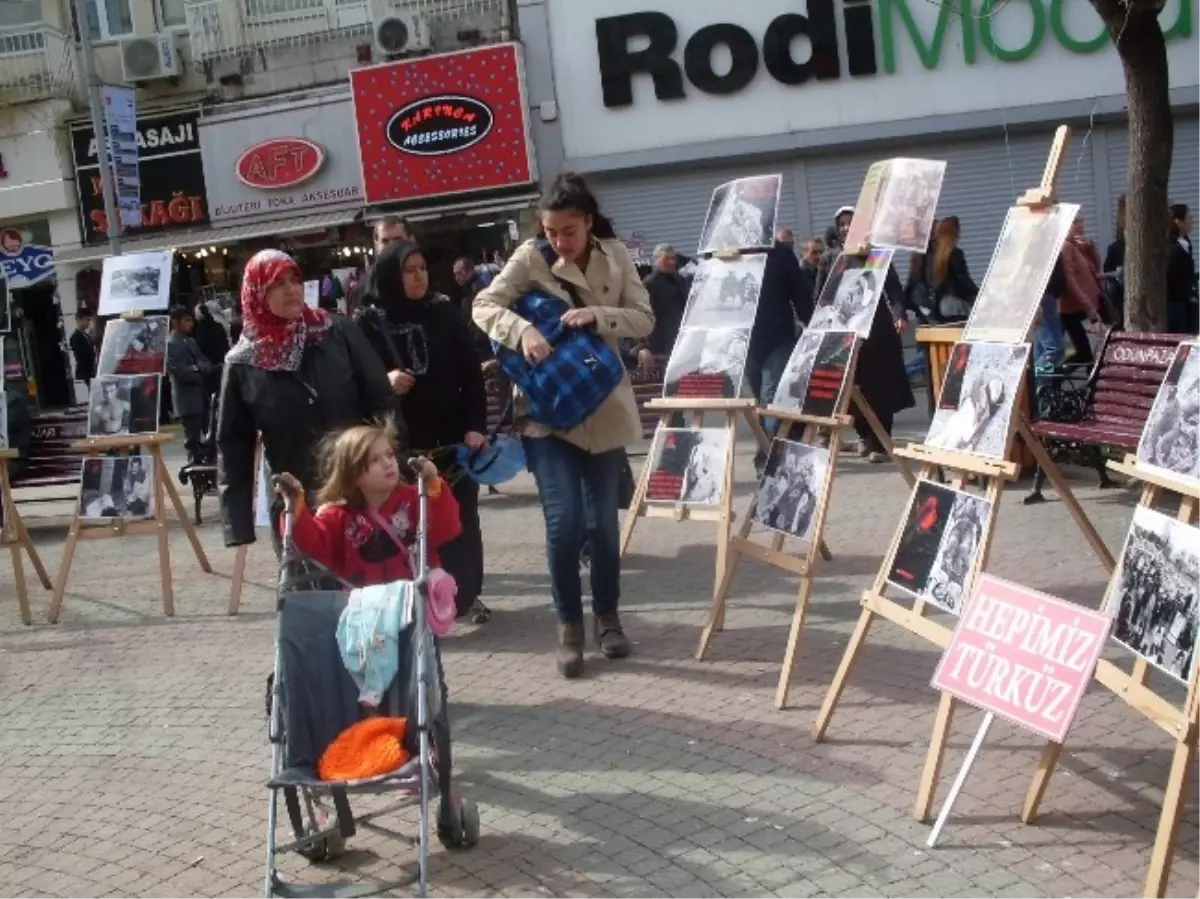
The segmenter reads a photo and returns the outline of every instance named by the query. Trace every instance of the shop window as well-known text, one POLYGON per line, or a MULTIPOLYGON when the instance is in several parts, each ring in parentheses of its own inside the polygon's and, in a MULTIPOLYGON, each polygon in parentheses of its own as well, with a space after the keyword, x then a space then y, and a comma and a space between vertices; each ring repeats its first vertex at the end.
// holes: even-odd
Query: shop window
POLYGON ((327 5, 327 0, 243 0, 247 20, 276 19, 294 17, 306 17, 316 11, 323 11, 327 5))
POLYGON ((40 0, 14 0, 14 2, 0 2, 0 56, 26 53, 44 48, 45 35, 39 30, 32 30, 30 26, 39 26, 42 21, 40 0))
POLYGON ((42 20, 41 0, 9 0, 9 2, 0 2, 0 29, 16 28, 39 24, 42 20))
POLYGON ((159 0, 159 20, 163 28, 169 28, 186 27, 185 0, 159 0))
POLYGON ((131 0, 86 0, 88 32, 92 40, 97 41, 113 40, 133 34, 133 23, 130 5, 131 0))

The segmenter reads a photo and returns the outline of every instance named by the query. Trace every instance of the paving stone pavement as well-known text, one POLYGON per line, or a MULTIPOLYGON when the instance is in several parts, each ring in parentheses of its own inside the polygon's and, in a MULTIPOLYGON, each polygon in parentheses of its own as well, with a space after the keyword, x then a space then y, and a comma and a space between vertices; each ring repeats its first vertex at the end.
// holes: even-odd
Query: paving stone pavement
MULTIPOLYGON (((1020 806, 1041 746, 1037 739, 1000 721, 994 726, 937 849, 923 847, 929 826, 912 820, 911 809, 938 697, 928 687, 938 654, 885 621, 875 625, 824 744, 810 740, 812 722, 906 499, 896 470, 854 459, 842 463, 826 533, 834 558, 819 568, 788 710, 774 711, 772 700, 795 597, 796 579, 752 561, 744 562, 734 583, 726 624, 703 664, 691 659, 713 588, 712 524, 640 522, 624 566, 623 611, 636 655, 618 663, 590 657, 586 678, 566 683, 555 675, 540 512, 527 477, 482 502, 493 621, 445 640, 459 786, 482 806, 483 836, 475 850, 450 854, 435 846, 431 881, 438 896, 1019 896, 1140 895, 1172 748, 1164 735, 1109 695, 1094 689, 1085 700, 1035 827, 1019 823, 1020 806)), ((162 617, 152 539, 89 542, 79 548, 60 625, 43 623, 49 594, 31 586, 39 620, 31 629, 19 625, 8 563, 0 566, 0 807, 8 834, 0 860, 0 895, 254 895, 261 889, 268 757, 262 698, 272 652, 273 557, 265 540, 251 551, 243 612, 225 615, 233 558, 212 523, 200 531, 217 575, 201 574, 181 534, 172 538, 177 617, 162 617)), ((1060 502, 1024 509, 1021 484, 1006 492, 989 570, 1082 603, 1098 604, 1107 578, 1060 502)), ((335 870, 285 858, 285 875, 323 881, 347 871, 395 879, 414 856, 404 845, 361 834, 335 870)), ((1099 492, 1086 471, 1075 471, 1078 494, 1111 548, 1118 550, 1137 499, 1133 490, 1099 492)), ((1197 896, 1197 806, 1192 783, 1169 895, 1197 896)), ((980 715, 967 709, 956 714, 939 800, 966 752, 980 715)), ((58 566, 64 531, 39 522, 34 535, 49 567, 58 566)), ((738 510, 746 507, 754 473, 744 446, 738 462, 738 510)))

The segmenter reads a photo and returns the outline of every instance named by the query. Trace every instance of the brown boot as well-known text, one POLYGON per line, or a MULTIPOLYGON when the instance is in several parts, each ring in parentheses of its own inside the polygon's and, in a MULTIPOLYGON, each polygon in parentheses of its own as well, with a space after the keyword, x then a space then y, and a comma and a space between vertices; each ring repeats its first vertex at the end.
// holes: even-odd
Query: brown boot
POLYGON ((630 644, 628 639, 625 635, 618 615, 614 614, 595 616, 595 629, 596 639, 600 652, 607 658, 612 659, 628 657, 630 651, 630 644))
POLYGON ((560 622, 558 626, 558 634, 559 644, 557 654, 557 667, 560 674, 565 678, 571 679, 580 677, 583 672, 584 663, 583 656, 583 649, 585 641, 585 631, 582 623, 565 624, 560 622))

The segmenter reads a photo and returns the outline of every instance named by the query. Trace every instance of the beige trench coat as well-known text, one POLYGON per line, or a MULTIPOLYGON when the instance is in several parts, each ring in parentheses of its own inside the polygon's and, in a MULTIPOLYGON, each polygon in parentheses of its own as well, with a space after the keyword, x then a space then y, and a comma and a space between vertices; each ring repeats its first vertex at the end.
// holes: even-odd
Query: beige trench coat
MULTIPOLYGON (((586 274, 574 264, 558 259, 551 268, 532 239, 516 250, 499 275, 475 297, 472 312, 474 321, 488 336, 514 351, 521 352, 520 336, 530 323, 508 308, 530 290, 545 291, 571 303, 569 293, 557 282, 556 276, 574 285, 579 298, 596 316, 595 332, 619 355, 619 338, 646 338, 654 327, 654 317, 647 292, 626 247, 618 239, 594 240, 586 274)), ((514 416, 524 436, 539 437, 553 434, 590 453, 601 453, 628 445, 642 439, 642 429, 629 374, 588 419, 569 431, 553 431, 528 419, 518 391, 514 416)))

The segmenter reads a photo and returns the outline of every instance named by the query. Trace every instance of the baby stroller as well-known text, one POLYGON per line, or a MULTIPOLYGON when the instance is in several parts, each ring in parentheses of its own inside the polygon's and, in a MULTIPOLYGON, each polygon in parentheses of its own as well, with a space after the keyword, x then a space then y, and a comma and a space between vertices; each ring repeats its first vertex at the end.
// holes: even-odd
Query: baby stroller
POLYGON ((417 591, 411 623, 400 632, 398 673, 378 706, 383 715, 407 718, 404 742, 411 759, 395 771, 365 780, 322 781, 316 773, 316 761, 339 733, 362 717, 358 688, 342 661, 336 636, 339 619, 348 602, 347 585, 318 563, 301 557, 292 542, 293 500, 286 497, 283 516, 283 548, 277 604, 275 660, 267 698, 272 760, 264 889, 266 897, 318 895, 312 887, 284 883, 275 867, 279 853, 294 851, 315 863, 334 859, 359 828, 414 843, 412 838, 377 824, 375 819, 418 804, 418 866, 415 875, 399 883, 336 883, 321 888, 320 895, 363 896, 416 884, 418 897, 427 895, 431 797, 439 797, 436 834, 446 848, 470 848, 479 840, 479 811, 472 801, 455 795, 451 788, 451 747, 444 678, 438 646, 426 620, 428 494, 419 478, 419 517, 413 559, 417 591), (396 802, 355 817, 349 796, 394 794, 396 802), (281 846, 277 842, 278 798, 281 791, 294 838, 281 846), (321 589, 333 582, 336 589, 321 589))
POLYGON ((209 399, 209 415, 200 445, 196 448, 193 459, 181 468, 178 475, 181 484, 187 486, 190 482, 194 500, 194 521, 197 526, 203 525, 201 508, 203 497, 209 494, 216 495, 218 491, 217 442, 218 394, 212 393, 209 399))

